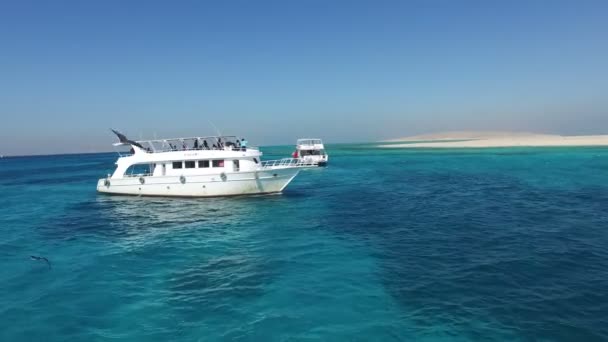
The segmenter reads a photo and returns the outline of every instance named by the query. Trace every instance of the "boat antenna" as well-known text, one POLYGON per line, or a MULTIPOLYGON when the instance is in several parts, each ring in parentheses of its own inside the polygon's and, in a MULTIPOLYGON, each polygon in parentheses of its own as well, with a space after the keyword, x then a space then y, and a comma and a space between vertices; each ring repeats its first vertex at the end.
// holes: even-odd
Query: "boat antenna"
POLYGON ((209 124, 213 127, 216 132, 218 136, 222 136, 222 135, 219 129, 209 120, 208 119, 209 124))

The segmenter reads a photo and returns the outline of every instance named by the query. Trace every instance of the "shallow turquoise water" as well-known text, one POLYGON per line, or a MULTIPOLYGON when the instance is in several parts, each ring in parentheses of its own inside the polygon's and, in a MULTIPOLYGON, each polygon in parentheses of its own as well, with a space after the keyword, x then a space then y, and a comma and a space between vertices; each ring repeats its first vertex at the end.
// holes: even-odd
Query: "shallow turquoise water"
MULTIPOLYGON (((204 199, 171 199, 103 196, 95 193, 96 180, 112 170, 115 154, 8 158, 0 159, 0 261, 0 341, 64 341, 68 340, 191 341, 237 340, 248 341, 370 341, 408 340, 427 341, 505 340, 576 341, 608 340, 608 148, 584 148, 460 150, 379 150, 370 145, 329 145, 330 167, 302 172, 282 195, 204 199), (53 267, 29 259, 30 254, 48 257, 53 267)), ((290 155, 290 147, 265 148, 266 159, 290 155)))

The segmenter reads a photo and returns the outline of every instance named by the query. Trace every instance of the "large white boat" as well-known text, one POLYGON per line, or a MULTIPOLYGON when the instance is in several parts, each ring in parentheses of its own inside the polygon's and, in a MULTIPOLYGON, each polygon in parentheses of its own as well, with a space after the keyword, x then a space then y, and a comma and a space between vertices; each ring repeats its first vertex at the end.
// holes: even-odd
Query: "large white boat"
POLYGON ((157 196, 206 197, 274 193, 281 192, 293 179, 301 169, 315 166, 300 159, 289 158, 269 161, 261 161, 262 152, 256 147, 246 146, 246 141, 242 142, 233 136, 196 137, 137 141, 130 140, 122 134, 113 130, 121 141, 114 146, 131 146, 129 155, 121 155, 116 162, 116 170, 105 178, 99 179, 96 190, 102 193, 132 195, 157 196))
POLYGON ((305 163, 312 164, 319 166, 326 166, 328 161, 328 156, 325 150, 325 148, 321 139, 314 139, 309 138, 305 139, 298 139, 296 145, 296 150, 293 156, 294 158, 298 158, 301 162, 305 163))

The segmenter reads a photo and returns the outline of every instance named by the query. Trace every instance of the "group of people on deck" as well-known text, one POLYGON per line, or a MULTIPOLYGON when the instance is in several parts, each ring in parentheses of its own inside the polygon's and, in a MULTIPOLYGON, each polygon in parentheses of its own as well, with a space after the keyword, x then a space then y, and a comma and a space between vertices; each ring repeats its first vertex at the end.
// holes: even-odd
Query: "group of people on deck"
MULTIPOLYGON (((245 138, 237 139, 236 142, 228 141, 223 142, 221 137, 218 137, 216 142, 209 146, 207 140, 203 140, 200 144, 198 138, 194 139, 194 142, 192 148, 190 148, 185 141, 182 141, 182 150, 194 149, 195 150, 222 150, 226 147, 230 147, 234 150, 246 151, 248 142, 245 138)), ((169 146, 172 151, 176 151, 179 150, 178 146, 171 143, 169 143, 169 146)))

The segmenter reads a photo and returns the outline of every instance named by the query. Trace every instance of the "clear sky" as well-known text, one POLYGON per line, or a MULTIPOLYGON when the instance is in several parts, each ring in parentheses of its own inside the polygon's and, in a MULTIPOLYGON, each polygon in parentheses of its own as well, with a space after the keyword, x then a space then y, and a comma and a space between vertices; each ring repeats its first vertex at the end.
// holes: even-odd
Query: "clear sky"
POLYGON ((301 0, 297 1, 20 1, 0 1, 0 155, 110 150, 114 138, 108 128, 118 128, 133 139, 213 134, 212 122, 226 134, 244 135, 253 144, 291 144, 299 137, 320 137, 329 142, 370 141, 445 130, 497 129, 569 134, 608 133, 608 1, 392 1, 301 0))

